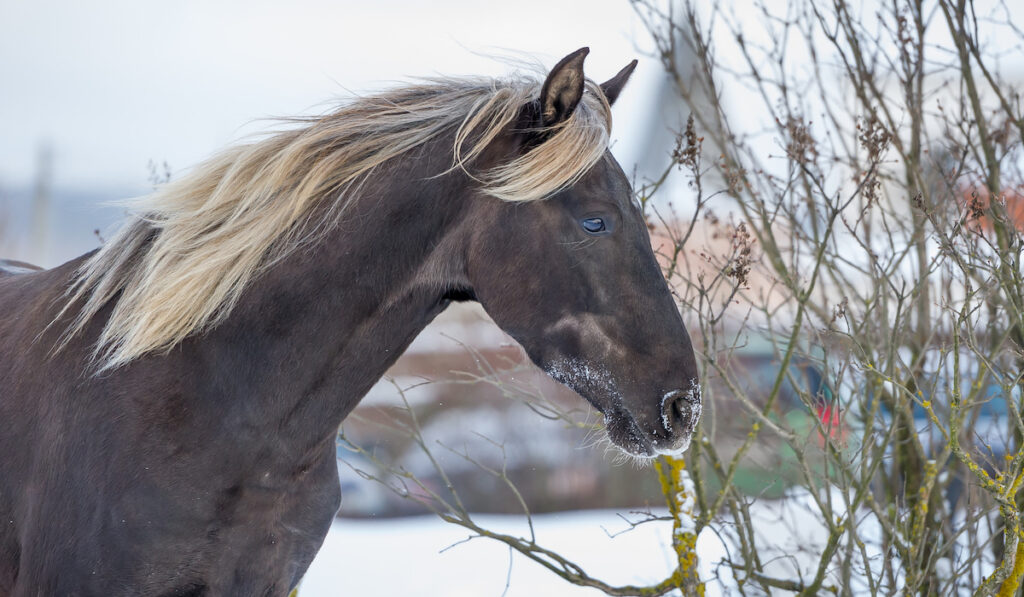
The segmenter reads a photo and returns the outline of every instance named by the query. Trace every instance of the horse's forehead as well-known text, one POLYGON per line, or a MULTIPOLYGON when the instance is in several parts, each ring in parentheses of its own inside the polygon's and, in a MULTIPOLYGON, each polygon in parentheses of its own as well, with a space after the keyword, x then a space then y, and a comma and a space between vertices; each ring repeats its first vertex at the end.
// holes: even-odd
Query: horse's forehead
POLYGON ((594 165, 579 181, 575 186, 575 190, 582 195, 590 198, 601 199, 621 204, 625 206, 629 205, 632 191, 626 174, 610 152, 606 152, 605 156, 594 165))

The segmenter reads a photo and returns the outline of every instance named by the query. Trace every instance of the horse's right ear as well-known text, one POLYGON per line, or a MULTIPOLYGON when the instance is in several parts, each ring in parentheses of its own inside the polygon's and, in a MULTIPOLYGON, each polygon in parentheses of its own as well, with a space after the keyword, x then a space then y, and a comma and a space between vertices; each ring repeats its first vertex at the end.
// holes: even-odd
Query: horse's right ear
POLYGON ((589 48, 585 47, 570 54, 558 62, 552 69, 541 88, 540 103, 542 122, 543 127, 549 127, 559 123, 569 118, 581 100, 584 89, 584 81, 583 66, 584 60, 589 52, 589 48))
POLYGON ((613 77, 600 85, 600 87, 610 105, 614 104, 621 91, 629 79, 638 63, 636 58, 613 77))

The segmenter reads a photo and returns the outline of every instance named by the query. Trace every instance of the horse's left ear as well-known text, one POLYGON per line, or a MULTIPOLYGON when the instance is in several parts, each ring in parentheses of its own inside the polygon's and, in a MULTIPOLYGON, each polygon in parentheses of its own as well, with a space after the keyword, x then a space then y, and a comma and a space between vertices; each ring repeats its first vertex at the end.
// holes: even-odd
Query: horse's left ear
POLYGON ((625 86, 638 63, 636 58, 613 77, 600 85, 600 87, 610 105, 614 104, 621 91, 625 86))
POLYGON ((552 68, 541 89, 540 98, 542 123, 546 128, 559 123, 569 118, 581 100, 584 88, 583 62, 589 52, 589 48, 585 47, 570 54, 561 60, 552 68))

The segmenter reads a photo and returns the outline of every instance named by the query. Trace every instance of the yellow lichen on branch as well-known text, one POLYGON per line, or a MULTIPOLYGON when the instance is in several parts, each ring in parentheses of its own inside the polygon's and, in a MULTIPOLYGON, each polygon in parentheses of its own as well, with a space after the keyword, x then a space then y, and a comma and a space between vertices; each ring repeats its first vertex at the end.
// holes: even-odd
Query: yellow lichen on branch
POLYGON ((1013 570, 1010 575, 1001 586, 997 596, 1000 597, 1010 597, 1016 594, 1021 582, 1022 576, 1024 576, 1024 542, 1018 539, 1013 570))
POLYGON ((699 577, 698 568, 698 558, 696 548, 697 537, 694 509, 696 505, 695 489, 686 468, 683 458, 661 457, 657 470, 661 484, 673 522, 672 544, 677 557, 678 567, 673 576, 677 581, 677 585, 684 595, 695 595, 703 597, 705 593, 705 588, 699 577))

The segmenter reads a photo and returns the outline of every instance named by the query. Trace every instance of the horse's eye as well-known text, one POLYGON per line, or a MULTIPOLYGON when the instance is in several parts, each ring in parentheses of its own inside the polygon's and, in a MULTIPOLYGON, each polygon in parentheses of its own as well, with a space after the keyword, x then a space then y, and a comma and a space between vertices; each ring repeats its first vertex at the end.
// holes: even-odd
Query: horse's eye
POLYGON ((582 227, 589 233, 598 233, 606 230, 606 226, 603 218, 593 217, 591 218, 587 218, 581 221, 582 227))

